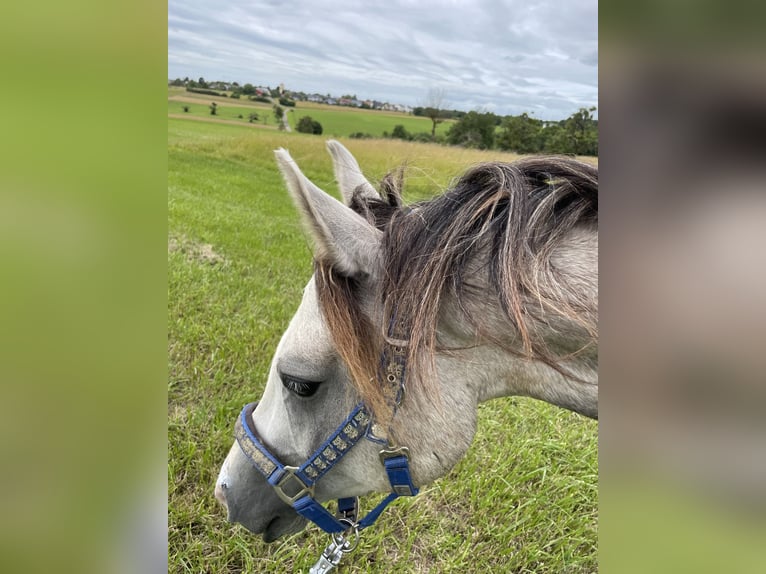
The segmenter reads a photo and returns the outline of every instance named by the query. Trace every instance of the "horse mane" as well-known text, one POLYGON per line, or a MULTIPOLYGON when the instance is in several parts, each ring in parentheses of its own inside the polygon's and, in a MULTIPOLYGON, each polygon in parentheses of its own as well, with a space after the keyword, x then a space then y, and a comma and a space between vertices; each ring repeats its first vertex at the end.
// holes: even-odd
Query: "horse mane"
POLYGON ((597 314, 593 298, 569 283, 550 261, 553 250, 577 227, 584 226, 595 231, 598 220, 598 168, 566 157, 534 157, 510 163, 490 162, 471 167, 444 195, 404 207, 402 200, 403 171, 391 173, 380 184, 380 199, 370 199, 357 192, 350 207, 382 231, 382 275, 376 289, 383 311, 381 333, 361 309, 360 293, 365 279, 342 276, 326 262, 316 261, 315 274, 320 306, 336 346, 351 375, 356 390, 379 420, 385 421, 391 412, 390 391, 381 381, 380 357, 385 343, 406 347, 408 389, 427 390, 436 352, 441 350, 436 335, 441 305, 446 295, 452 296, 467 323, 477 335, 522 357, 544 362, 571 379, 578 379, 562 365, 573 353, 560 354, 550 350, 542 334, 551 321, 564 321, 578 326, 589 340, 586 347, 597 342, 597 314), (475 273, 485 269, 486 297, 494 296, 514 331, 513 344, 492 335, 469 310, 472 295, 476 300, 475 273), (478 255, 483 263, 476 267, 478 255))

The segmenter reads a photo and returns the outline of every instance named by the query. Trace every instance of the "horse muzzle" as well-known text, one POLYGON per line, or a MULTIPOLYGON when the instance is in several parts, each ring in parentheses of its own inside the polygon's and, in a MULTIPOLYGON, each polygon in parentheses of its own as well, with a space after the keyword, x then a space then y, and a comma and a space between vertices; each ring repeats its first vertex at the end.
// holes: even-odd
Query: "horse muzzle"
POLYGON ((227 509, 227 521, 240 524, 252 533, 262 535, 264 541, 270 543, 284 536, 298 532, 304 528, 308 521, 277 497, 272 488, 260 474, 254 470, 235 444, 220 471, 215 487, 215 498, 227 509))

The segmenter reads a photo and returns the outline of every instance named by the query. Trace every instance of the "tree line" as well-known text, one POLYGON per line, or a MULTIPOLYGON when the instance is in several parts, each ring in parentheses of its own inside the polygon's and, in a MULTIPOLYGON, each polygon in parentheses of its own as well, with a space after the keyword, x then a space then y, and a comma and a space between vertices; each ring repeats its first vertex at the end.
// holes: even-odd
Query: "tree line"
POLYGON ((397 125, 388 137, 410 140, 429 141, 480 149, 498 149, 522 154, 543 153, 598 156, 598 120, 593 117, 596 107, 581 108, 566 119, 558 121, 546 121, 531 117, 526 113, 516 116, 499 116, 493 113, 473 111, 466 112, 438 110, 432 107, 415 108, 413 114, 427 117, 433 121, 431 134, 423 133, 412 134, 401 125, 397 125), (436 124, 448 118, 457 119, 444 136, 435 134, 436 124))

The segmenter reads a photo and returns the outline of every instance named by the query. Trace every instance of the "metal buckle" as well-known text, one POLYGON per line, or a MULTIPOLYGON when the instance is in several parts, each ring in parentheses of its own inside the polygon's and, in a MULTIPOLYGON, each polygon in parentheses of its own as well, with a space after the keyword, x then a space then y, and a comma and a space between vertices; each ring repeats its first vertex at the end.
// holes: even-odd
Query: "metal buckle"
POLYGON ((285 473, 274 486, 275 492, 282 501, 291 506, 298 500, 307 494, 314 498, 314 485, 308 486, 296 473, 299 469, 298 467, 288 466, 284 466, 285 473), (297 484, 297 492, 291 495, 285 492, 285 487, 291 479, 297 484))
POLYGON ((409 457, 409 451, 408 447, 390 447, 390 448, 379 451, 380 462, 384 465, 386 460, 397 457, 402 456, 408 459, 409 457))
POLYGON ((388 444, 388 439, 387 434, 381 426, 377 423, 371 422, 367 429, 366 434, 367 439, 380 444, 388 444))
MULTIPOLYGON (((379 456, 382 464, 385 466, 385 461, 392 458, 403 456, 408 460, 409 458, 409 449, 406 447, 391 447, 388 449, 384 449, 379 452, 379 456)), ((407 484, 392 484, 393 491, 400 496, 413 496, 417 493, 407 484)))

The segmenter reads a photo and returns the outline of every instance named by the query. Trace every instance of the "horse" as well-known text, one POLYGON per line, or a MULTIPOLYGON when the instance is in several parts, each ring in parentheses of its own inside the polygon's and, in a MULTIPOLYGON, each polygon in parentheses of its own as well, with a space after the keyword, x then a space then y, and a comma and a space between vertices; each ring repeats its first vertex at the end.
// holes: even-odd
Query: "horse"
MULTIPOLYGON (((371 524, 387 503, 398 496, 416 494, 419 488, 445 475, 466 454, 476 429, 478 403, 510 395, 529 396, 598 419, 598 168, 566 157, 530 157, 510 163, 490 162, 473 166, 439 197, 406 205, 402 202, 402 172, 391 172, 376 188, 366 179, 355 157, 338 141, 327 142, 343 201, 339 201, 308 180, 286 149, 275 150, 276 161, 313 247, 314 273, 304 290, 300 304, 276 349, 261 400, 244 408, 235 424, 236 437, 216 480, 215 496, 227 510, 228 518, 270 542, 303 529, 311 519, 329 533, 354 532, 371 524), (357 518, 355 498, 375 491, 390 494, 365 520, 357 518), (338 498, 338 514, 332 515, 322 504, 338 498)), ((337 537, 332 552, 349 551, 349 542, 337 537)), ((322 573, 336 563, 328 553, 322 573)))

